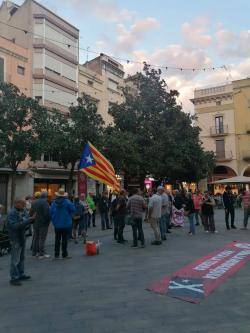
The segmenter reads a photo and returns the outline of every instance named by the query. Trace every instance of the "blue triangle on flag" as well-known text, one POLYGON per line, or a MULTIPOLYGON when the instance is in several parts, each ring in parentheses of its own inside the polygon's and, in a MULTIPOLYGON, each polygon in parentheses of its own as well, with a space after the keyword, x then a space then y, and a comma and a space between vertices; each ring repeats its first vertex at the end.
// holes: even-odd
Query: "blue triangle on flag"
POLYGON ((95 161, 92 153, 89 144, 86 144, 83 151, 78 168, 79 170, 95 165, 96 163, 95 161))

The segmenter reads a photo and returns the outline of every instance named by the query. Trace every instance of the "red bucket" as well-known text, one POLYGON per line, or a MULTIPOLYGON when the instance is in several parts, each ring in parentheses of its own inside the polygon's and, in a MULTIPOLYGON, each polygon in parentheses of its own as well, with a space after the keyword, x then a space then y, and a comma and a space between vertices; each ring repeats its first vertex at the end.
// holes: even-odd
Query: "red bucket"
POLYGON ((88 256, 92 256, 97 254, 98 253, 97 250, 97 246, 95 242, 91 241, 87 241, 85 247, 87 257, 88 256))

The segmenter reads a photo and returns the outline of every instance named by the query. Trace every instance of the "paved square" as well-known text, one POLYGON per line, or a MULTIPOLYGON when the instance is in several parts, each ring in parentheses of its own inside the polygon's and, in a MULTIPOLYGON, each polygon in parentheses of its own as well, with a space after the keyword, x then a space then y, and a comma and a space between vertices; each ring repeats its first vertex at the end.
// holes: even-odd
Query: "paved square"
MULTIPOLYGON (((112 230, 100 231, 100 222, 97 228, 89 230, 90 239, 98 240, 102 242, 101 252, 100 256, 88 257, 84 255, 82 244, 69 244, 69 251, 73 258, 67 261, 41 260, 32 259, 27 249, 26 272, 32 275, 32 280, 24 283, 22 287, 13 287, 8 284, 9 256, 0 258, 0 333, 64 333, 68 332, 85 333, 121 333, 125 332, 136 333, 148 332, 207 333, 250 333, 250 265, 248 264, 224 283, 198 306, 172 298, 151 293, 144 289, 148 285, 175 271, 198 258, 235 240, 244 241, 250 241, 250 231, 238 230, 242 225, 242 210, 236 210, 236 220, 237 230, 225 231, 223 211, 219 209, 216 213, 216 222, 219 233, 215 235, 205 234, 201 227, 197 227, 197 235, 193 237, 187 235, 187 223, 184 229, 173 230, 167 241, 161 246, 150 246, 152 233, 148 225, 144 225, 147 242, 145 249, 131 249, 132 234, 130 227, 126 227, 125 236, 131 243, 124 245, 117 244, 113 241, 112 230)), ((50 233, 47 249, 49 253, 53 255, 53 232, 50 233)))

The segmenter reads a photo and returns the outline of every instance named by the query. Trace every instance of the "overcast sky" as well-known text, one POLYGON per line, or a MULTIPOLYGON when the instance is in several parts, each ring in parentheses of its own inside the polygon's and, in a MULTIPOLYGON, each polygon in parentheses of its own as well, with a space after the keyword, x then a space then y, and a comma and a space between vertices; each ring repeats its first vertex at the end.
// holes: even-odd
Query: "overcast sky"
MULTIPOLYGON (((193 90, 198 87, 220 83, 224 83, 231 79, 245 78, 250 75, 250 23, 249 19, 250 7, 250 0, 178 0, 122 0, 37 0, 80 29, 80 47, 109 54, 118 57, 165 66, 198 68, 202 67, 214 67, 226 65, 228 70, 221 70, 210 72, 190 72, 170 70, 163 71, 163 75, 170 89, 178 89, 180 93, 179 102, 183 103, 184 111, 192 111, 193 107, 189 100, 193 95, 193 90)), ((127 74, 142 69, 142 65, 123 62, 127 74)), ((86 52, 80 50, 80 61, 85 62, 87 58, 86 52)), ((89 60, 95 55, 88 53, 89 60)), ((18 0, 19 5, 23 2, 18 0)))

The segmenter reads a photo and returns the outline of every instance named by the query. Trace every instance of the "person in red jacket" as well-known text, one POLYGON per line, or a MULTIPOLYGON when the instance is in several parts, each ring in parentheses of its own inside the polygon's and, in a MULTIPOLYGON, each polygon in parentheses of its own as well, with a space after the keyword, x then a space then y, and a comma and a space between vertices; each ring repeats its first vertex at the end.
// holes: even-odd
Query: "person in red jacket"
POLYGON ((203 196, 199 190, 196 190, 194 194, 193 195, 193 199, 195 211, 196 226, 200 225, 199 220, 199 215, 201 219, 201 205, 203 197, 203 196))

